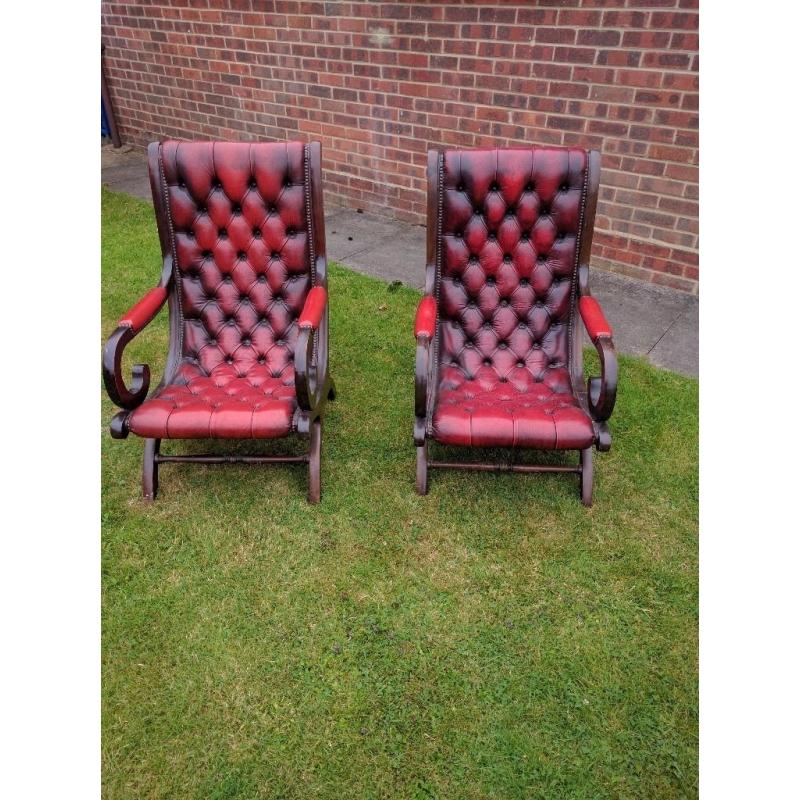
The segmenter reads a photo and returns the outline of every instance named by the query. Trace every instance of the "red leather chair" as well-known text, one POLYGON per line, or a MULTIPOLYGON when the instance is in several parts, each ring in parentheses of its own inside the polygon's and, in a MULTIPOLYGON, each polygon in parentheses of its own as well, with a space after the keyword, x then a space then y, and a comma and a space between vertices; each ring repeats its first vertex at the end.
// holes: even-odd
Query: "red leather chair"
POLYGON ((522 472, 572 472, 580 475, 582 502, 591 505, 593 484, 592 447, 605 452, 612 444, 607 422, 616 400, 617 366, 611 329, 588 287, 589 261, 599 182, 599 152, 569 148, 429 151, 428 178, 426 293, 419 305, 415 325, 417 344, 414 441, 417 447, 417 491, 427 493, 429 466, 522 472), (579 452, 578 464, 468 463, 429 460, 428 440, 445 445, 579 452), (581 340, 582 324, 599 353, 602 375, 584 384, 581 340))
POLYGON ((216 463, 308 463, 310 503, 320 501, 321 420, 327 400, 336 394, 328 370, 328 322, 327 273, 319 143, 282 143, 174 142, 152 143, 148 149, 150 178, 163 259, 160 283, 125 314, 104 349, 103 379, 111 399, 124 410, 112 418, 111 436, 124 439, 130 432, 144 438, 143 495, 148 501, 156 498, 159 464, 173 462, 216 463), (162 455, 160 445, 163 439, 274 439, 294 434, 309 438, 309 453, 296 456, 162 455), (130 389, 121 376, 121 358, 125 347, 167 303, 171 328, 164 379, 148 398, 150 371, 146 365, 134 365, 130 389))

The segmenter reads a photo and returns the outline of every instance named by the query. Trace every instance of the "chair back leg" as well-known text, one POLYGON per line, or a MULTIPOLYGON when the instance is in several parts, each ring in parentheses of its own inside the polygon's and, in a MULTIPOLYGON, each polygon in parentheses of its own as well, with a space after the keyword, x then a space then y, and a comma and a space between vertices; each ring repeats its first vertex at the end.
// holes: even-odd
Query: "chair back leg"
POLYGON ((426 495, 428 492, 428 469, 427 446, 427 441, 420 446, 417 446, 416 481, 416 490, 419 495, 426 495))
POLYGON ((314 504, 320 503, 321 497, 321 451, 322 429, 321 419, 319 418, 312 423, 310 431, 309 454, 309 477, 308 502, 314 504))
POLYGON ((143 461, 142 480, 142 487, 143 497, 146 502, 153 502, 156 497, 158 489, 158 465, 156 458, 160 451, 160 447, 161 439, 155 438, 147 438, 145 441, 143 461))
POLYGON ((580 477, 581 499, 583 504, 588 507, 592 506, 593 484, 593 457, 592 448, 590 447, 580 451, 580 464, 581 468, 580 477))

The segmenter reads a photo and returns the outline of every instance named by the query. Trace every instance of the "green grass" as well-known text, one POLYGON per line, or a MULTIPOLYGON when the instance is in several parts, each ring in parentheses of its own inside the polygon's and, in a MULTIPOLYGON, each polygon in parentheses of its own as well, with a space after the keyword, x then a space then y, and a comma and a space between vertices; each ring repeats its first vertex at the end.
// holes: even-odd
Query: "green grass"
MULTIPOLYGON (((331 363, 339 394, 325 421, 322 505, 308 506, 304 468, 163 466, 159 499, 150 507, 140 501, 141 440, 112 441, 106 427, 114 410, 106 397, 103 406, 103 788, 107 798, 678 798, 697 794, 697 613, 698 383, 623 356, 611 453, 596 455, 595 506, 582 507, 575 476, 432 472, 429 497, 414 493, 412 319, 419 294, 405 287, 390 292, 385 284, 332 265, 330 284, 332 316, 331 363)), ((105 192, 103 196, 103 335, 107 337, 122 312, 159 278, 160 258, 152 210, 147 203, 105 192)), ((130 346, 130 360, 149 362, 157 382, 166 357, 167 319, 165 312, 130 346)), ((164 452, 203 451, 207 443, 166 442, 164 452)), ((289 452, 294 443, 265 444, 289 452)))

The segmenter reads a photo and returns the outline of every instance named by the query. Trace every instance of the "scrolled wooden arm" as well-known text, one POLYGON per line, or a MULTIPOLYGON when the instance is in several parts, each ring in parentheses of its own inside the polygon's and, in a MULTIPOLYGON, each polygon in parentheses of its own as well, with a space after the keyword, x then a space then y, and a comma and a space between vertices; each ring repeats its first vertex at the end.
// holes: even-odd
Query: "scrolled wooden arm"
POLYGON ((612 337, 612 329, 607 320, 599 303, 588 291, 588 266, 581 266, 579 312, 585 328, 598 353, 601 369, 601 377, 590 377, 587 381, 587 399, 590 413, 595 421, 603 423, 610 418, 615 404, 618 375, 617 359, 612 337))
POLYGON ((106 343, 103 353, 103 375, 106 391, 113 402, 118 406, 127 410, 132 410, 143 402, 149 389, 150 379, 150 370, 147 364, 135 364, 132 369, 132 378, 130 388, 126 385, 122 375, 121 361, 125 346, 136 336, 137 331, 126 325, 117 327, 106 343))
MULTIPOLYGON (((158 313, 167 301, 170 281, 171 260, 167 259, 163 267, 161 284, 145 294, 143 298, 123 315, 118 326, 109 338, 103 350, 102 363, 103 378, 106 390, 112 401, 118 406, 128 411, 132 410, 142 403, 147 395, 150 383, 150 370, 148 365, 138 364, 133 366, 130 388, 127 386, 122 376, 122 358, 125 347, 158 313)), ((123 438, 127 433, 123 423, 127 414, 122 413, 115 416, 111 426, 112 434, 115 438, 123 438)))
POLYGON ((417 339, 415 370, 415 411, 414 440, 417 445, 423 445, 425 438, 425 433, 428 399, 429 376, 430 370, 430 337, 425 334, 420 334, 417 339))
POLYGON ((611 415, 615 404, 617 388, 618 372, 617 357, 611 336, 598 336, 593 342, 598 353, 601 367, 601 377, 590 377, 587 382, 587 391, 589 408, 592 416, 597 422, 605 422, 611 415))
POLYGON ((298 337, 295 348, 295 385, 298 405, 301 410, 309 412, 315 410, 323 398, 323 394, 327 365, 321 363, 321 359, 315 357, 314 347, 315 339, 315 328, 301 328, 298 337))
POLYGON ((304 433, 308 425, 319 412, 325 401, 334 389, 328 373, 328 316, 327 293, 324 287, 319 286, 311 289, 299 321, 299 332, 295 347, 295 388, 299 410, 302 412, 298 421, 298 429, 304 433))

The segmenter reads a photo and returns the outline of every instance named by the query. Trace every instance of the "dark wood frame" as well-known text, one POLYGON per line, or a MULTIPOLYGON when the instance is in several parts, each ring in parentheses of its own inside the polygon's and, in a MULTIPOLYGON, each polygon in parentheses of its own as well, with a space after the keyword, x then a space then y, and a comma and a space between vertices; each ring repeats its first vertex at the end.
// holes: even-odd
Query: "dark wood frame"
MULTIPOLYGON (((438 386, 439 296, 439 267, 441 256, 441 153, 431 149, 428 153, 427 176, 427 244, 425 294, 433 296, 437 304, 436 328, 433 339, 424 333, 417 337, 415 372, 415 409, 414 440, 416 447, 416 491, 423 496, 428 492, 428 470, 438 468, 526 473, 552 472, 579 474, 582 503, 591 507, 593 488, 593 460, 591 447, 579 451, 579 462, 573 465, 528 464, 442 461, 430 459, 428 451, 429 428, 438 386)), ((576 287, 570 313, 571 337, 570 368, 573 390, 581 406, 592 419, 595 432, 595 445, 599 451, 608 451, 611 445, 611 436, 607 423, 615 404, 618 374, 616 354, 611 336, 599 336, 593 342, 600 358, 601 376, 588 378, 584 386, 583 356, 581 337, 583 325, 578 309, 578 298, 589 295, 589 264, 599 188, 600 153, 589 149, 584 191, 584 208, 581 226, 575 279, 576 287)))
MULTIPOLYGON (((328 366, 329 325, 329 307, 327 303, 318 328, 300 328, 295 348, 295 388, 298 405, 294 421, 296 434, 308 439, 308 452, 297 456, 273 455, 164 455, 160 453, 161 439, 145 438, 142 478, 142 490, 145 501, 153 501, 157 493, 159 464, 171 463, 230 464, 309 464, 308 501, 317 504, 321 498, 321 465, 322 419, 327 401, 335 399, 336 393, 328 366)), ((158 286, 166 288, 169 313, 169 349, 163 377, 153 394, 171 382, 181 360, 180 343, 181 324, 179 281, 175 277, 169 220, 161 164, 161 144, 155 141, 148 148, 149 172, 163 261, 162 273, 158 286)), ((130 388, 123 379, 121 365, 124 348, 159 313, 162 304, 137 331, 127 325, 117 327, 108 340, 103 352, 103 376, 106 389, 113 402, 124 410, 116 414, 110 424, 111 437, 120 439, 128 437, 127 419, 131 411, 142 403, 148 395, 150 380, 149 365, 134 364, 130 388)), ((305 147, 307 199, 311 206, 312 276, 312 285, 327 288, 327 266, 321 168, 321 148, 319 142, 312 142, 305 147)))

